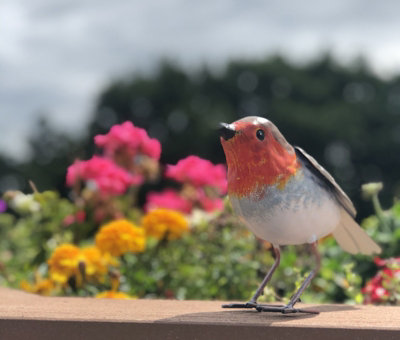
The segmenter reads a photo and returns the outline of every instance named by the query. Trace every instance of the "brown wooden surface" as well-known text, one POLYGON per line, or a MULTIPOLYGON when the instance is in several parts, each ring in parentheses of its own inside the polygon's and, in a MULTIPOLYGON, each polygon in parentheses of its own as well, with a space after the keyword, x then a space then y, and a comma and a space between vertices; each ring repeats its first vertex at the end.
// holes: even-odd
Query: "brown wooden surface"
POLYGON ((14 290, 0 288, 0 340, 17 339, 89 339, 234 339, 325 339, 400 339, 400 307, 357 306, 341 305, 309 305, 299 304, 303 307, 320 310, 320 315, 308 315, 302 314, 288 315, 265 313, 247 310, 229 310, 221 309, 222 302, 216 301, 135 300, 105 300, 89 298, 64 298, 42 297, 14 290))

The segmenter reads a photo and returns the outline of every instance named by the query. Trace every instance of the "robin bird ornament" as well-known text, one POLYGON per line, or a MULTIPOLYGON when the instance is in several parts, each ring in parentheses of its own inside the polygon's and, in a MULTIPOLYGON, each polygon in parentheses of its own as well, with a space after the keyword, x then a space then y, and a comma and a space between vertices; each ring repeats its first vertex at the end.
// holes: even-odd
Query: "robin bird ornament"
POLYGON ((223 305, 224 308, 254 308, 259 311, 290 313, 304 312, 313 313, 319 312, 300 309, 294 307, 320 268, 320 256, 317 249, 317 241, 331 233, 343 249, 352 254, 360 253, 368 255, 381 252, 380 248, 361 228, 354 220, 356 213, 354 206, 349 198, 332 177, 316 160, 300 148, 289 144, 274 124, 265 118, 257 117, 247 117, 229 124, 221 123, 220 138, 226 158, 228 169, 228 195, 234 210, 242 222, 258 237, 271 243, 275 254, 275 262, 248 303, 223 305), (286 306, 267 305, 256 303, 280 262, 280 246, 309 244, 316 259, 316 265, 286 306))

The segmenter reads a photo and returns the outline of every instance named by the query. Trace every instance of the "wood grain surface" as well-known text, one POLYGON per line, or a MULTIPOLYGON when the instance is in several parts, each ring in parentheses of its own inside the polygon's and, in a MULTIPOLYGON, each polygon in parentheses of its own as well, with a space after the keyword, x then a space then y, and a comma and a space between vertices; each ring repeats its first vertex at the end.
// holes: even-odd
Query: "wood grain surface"
POLYGON ((305 308, 320 310, 320 315, 297 314, 287 315, 280 314, 261 313, 251 310, 226 310, 221 308, 222 301, 133 300, 112 300, 88 298, 43 297, 0 287, 0 340, 29 339, 97 339, 246 339, 316 339, 400 339, 400 307, 375 306, 325 305, 312 305, 298 304, 305 308))

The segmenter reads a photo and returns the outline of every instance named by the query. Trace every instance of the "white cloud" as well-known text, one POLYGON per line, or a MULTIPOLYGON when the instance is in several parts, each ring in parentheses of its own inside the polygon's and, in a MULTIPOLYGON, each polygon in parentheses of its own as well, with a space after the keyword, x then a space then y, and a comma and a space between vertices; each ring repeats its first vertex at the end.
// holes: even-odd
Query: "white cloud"
POLYGON ((329 49, 342 60, 349 60, 361 53, 367 56, 375 70, 384 76, 400 70, 400 49, 398 41, 400 1, 389 0, 384 3, 353 0, 323 1, 312 0, 299 2, 286 0, 276 1, 249 0, 191 1, 184 0, 146 1, 66 0, 62 1, 42 0, 3 0, 0 4, 0 30, 2 37, 0 44, 0 119, 0 149, 23 158, 27 151, 25 139, 40 111, 46 112, 55 126, 75 132, 83 131, 85 123, 89 120, 91 110, 96 94, 111 77, 133 71, 151 70, 162 57, 167 56, 190 66, 206 62, 217 66, 234 57, 259 57, 279 51, 288 55, 292 60, 299 61, 312 57, 324 49, 329 49))

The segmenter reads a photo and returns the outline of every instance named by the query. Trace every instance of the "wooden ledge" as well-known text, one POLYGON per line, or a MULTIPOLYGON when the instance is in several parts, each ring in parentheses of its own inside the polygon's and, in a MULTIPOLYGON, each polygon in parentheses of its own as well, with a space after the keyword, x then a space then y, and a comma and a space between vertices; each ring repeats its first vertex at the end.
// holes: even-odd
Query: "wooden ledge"
POLYGON ((53 339, 61 340, 84 339, 109 339, 113 340, 126 339, 279 339, 355 339, 400 339, 400 307, 359 306, 337 305, 301 305, 305 308, 312 308, 320 311, 320 315, 288 315, 263 313, 247 310, 227 310, 221 309, 222 302, 216 301, 135 300, 107 300, 87 298, 42 297, 15 290, 0 288, 0 339, 10 340, 19 339, 38 339, 42 340, 53 339))

